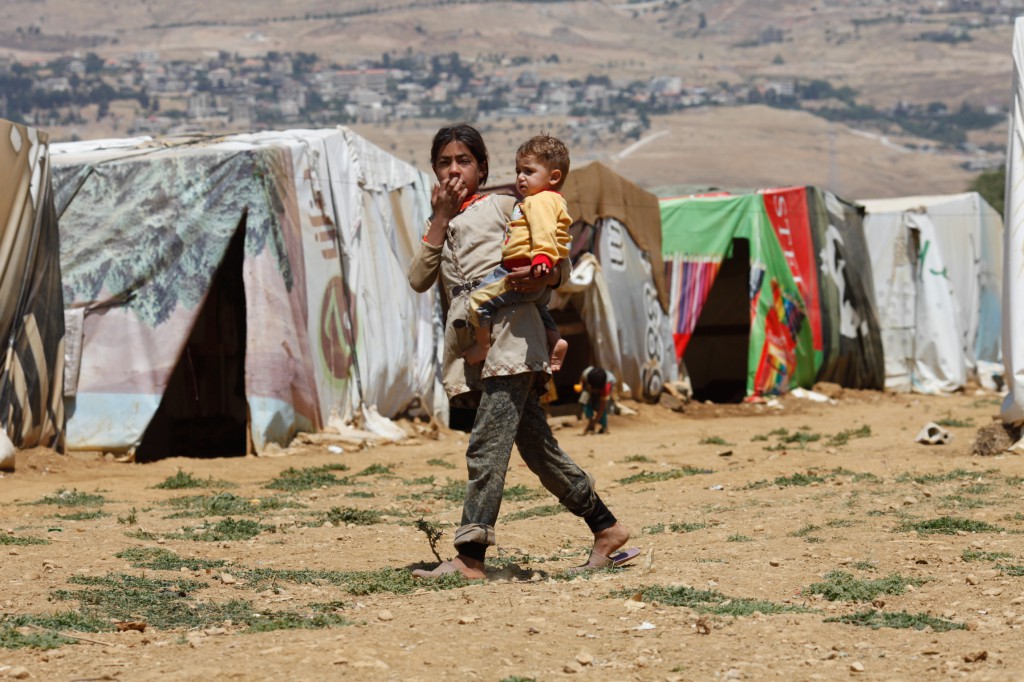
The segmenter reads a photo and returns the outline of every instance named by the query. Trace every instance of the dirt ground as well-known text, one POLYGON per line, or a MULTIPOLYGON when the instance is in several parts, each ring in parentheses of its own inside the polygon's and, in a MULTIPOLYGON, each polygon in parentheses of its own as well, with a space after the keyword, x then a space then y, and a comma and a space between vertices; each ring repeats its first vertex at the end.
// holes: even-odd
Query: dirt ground
POLYGON ((406 569, 435 561, 418 518, 444 530, 437 549, 446 558, 460 514, 466 437, 459 433, 361 449, 326 443, 289 448, 282 456, 239 459, 170 459, 148 464, 118 463, 95 452, 61 456, 42 449, 19 454, 17 471, 0 479, 3 578, 0 676, 50 680, 328 679, 431 680, 450 676, 472 680, 934 679, 1013 680, 1024 674, 1024 510, 1021 505, 1024 461, 1015 455, 971 456, 971 440, 998 412, 998 395, 969 391, 949 398, 846 390, 830 405, 787 396, 774 405, 689 405, 682 415, 657 406, 626 404, 639 414, 613 417, 610 435, 582 437, 572 421, 555 432, 564 447, 594 476, 608 505, 630 529, 643 556, 630 566, 571 578, 563 570, 582 561, 590 542, 584 522, 558 510, 514 453, 488 582, 414 584, 406 569), (946 445, 918 445, 913 438, 925 423, 941 419, 954 438, 946 445), (251 539, 217 540, 211 529, 226 531, 225 519, 257 526, 251 539), (289 491, 265 487, 270 481, 310 481, 326 485, 289 491), (54 640, 54 629, 73 637, 50 650, 17 645, 54 640), (208 483, 210 488, 170 489, 153 487, 171 481, 208 483), (863 622, 918 627, 867 627, 863 622))

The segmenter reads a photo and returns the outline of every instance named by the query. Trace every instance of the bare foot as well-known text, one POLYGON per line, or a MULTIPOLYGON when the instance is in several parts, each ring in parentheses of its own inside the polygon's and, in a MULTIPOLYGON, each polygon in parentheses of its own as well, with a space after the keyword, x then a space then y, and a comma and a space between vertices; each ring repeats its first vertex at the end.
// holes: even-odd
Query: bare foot
POLYGON ((486 579, 486 574, 484 563, 460 554, 450 561, 445 561, 430 571, 419 569, 412 571, 412 576, 423 578, 434 578, 453 573, 459 572, 467 579, 473 580, 486 579))
POLYGON ((549 362, 550 367, 552 372, 558 372, 561 368, 565 357, 567 353, 568 343, 563 339, 559 339, 554 345, 551 351, 549 362))
POLYGON ((616 522, 612 527, 605 529, 594 534, 594 541, 593 550, 607 557, 611 556, 627 542, 630 537, 630 530, 620 522, 616 522))
POLYGON ((462 354, 468 364, 473 365, 480 364, 486 359, 489 349, 483 348, 479 344, 475 344, 462 354))

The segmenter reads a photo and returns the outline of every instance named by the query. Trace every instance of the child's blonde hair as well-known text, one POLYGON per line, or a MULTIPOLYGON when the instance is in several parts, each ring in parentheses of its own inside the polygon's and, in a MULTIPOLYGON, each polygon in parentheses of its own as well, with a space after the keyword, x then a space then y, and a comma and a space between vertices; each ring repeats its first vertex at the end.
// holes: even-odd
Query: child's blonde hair
POLYGON ((561 170, 561 178, 558 187, 562 185, 568 173, 570 165, 570 159, 569 152, 565 144, 557 138, 546 134, 540 134, 529 139, 520 146, 515 154, 517 159, 527 156, 533 157, 549 170, 561 170))

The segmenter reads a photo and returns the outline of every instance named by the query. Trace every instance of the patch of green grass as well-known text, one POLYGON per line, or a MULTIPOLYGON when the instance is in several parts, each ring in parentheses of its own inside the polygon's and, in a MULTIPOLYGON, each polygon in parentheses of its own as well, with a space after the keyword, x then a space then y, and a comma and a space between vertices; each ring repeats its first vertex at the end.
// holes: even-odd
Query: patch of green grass
POLYGON ((336 615, 313 608, 309 613, 287 611, 279 612, 255 611, 250 601, 234 599, 223 602, 199 601, 192 598, 192 593, 204 589, 207 585, 202 582, 182 579, 162 580, 123 574, 112 574, 98 577, 74 576, 68 581, 91 589, 57 590, 52 597, 60 601, 74 600, 80 603, 79 611, 82 617, 106 620, 143 620, 152 627, 163 630, 204 628, 229 622, 247 627, 247 632, 264 632, 272 630, 304 628, 324 628, 347 624, 346 620, 336 615))
POLYGON ((996 561, 1002 559, 1007 559, 1012 558, 1011 554, 1003 552, 989 552, 970 550, 963 550, 961 558, 964 562, 987 561, 996 561))
POLYGON ((666 527, 664 523, 661 523, 650 526, 644 527, 641 532, 652 535, 664 533, 666 527))
POLYGON ((623 589, 612 592, 611 597, 629 598, 638 593, 644 602, 657 602, 662 605, 691 608, 699 612, 737 616, 748 616, 757 611, 763 614, 786 613, 804 613, 812 611, 804 607, 746 598, 730 598, 716 591, 698 589, 687 587, 650 586, 638 589, 623 589))
POLYGON ((626 456, 622 461, 624 463, 652 463, 655 461, 644 455, 638 454, 626 456))
POLYGON ((846 429, 828 438, 825 443, 828 446, 839 446, 846 445, 851 439, 860 438, 865 438, 871 436, 871 429, 869 425, 864 425, 855 429, 846 429))
POLYGON ((699 440, 699 444, 705 444, 727 446, 733 444, 718 436, 708 436, 710 437, 705 437, 699 440))
POLYGON ((37 538, 29 536, 17 536, 4 533, 0 533, 0 545, 22 546, 33 545, 45 545, 50 544, 49 540, 41 538, 37 538))
POLYGON ((213 479, 212 476, 205 479, 198 478, 189 473, 179 469, 176 473, 153 487, 159 489, 169 489, 173 490, 182 489, 194 489, 198 488, 213 489, 213 488, 220 489, 237 487, 234 483, 224 480, 213 479))
POLYGON ((968 418, 964 420, 953 418, 944 418, 935 420, 935 424, 943 427, 962 428, 974 428, 974 423, 973 418, 968 418))
POLYGON ((163 503, 172 508, 180 510, 166 518, 201 518, 209 516, 249 515, 262 515, 267 512, 287 508, 304 508, 305 505, 277 496, 251 498, 235 495, 229 492, 222 492, 218 494, 185 496, 170 499, 163 503))
POLYGON ((426 461, 427 464, 444 468, 449 469, 457 469, 456 465, 441 459, 437 458, 433 458, 426 461))
POLYGON ((653 472, 641 471, 640 473, 620 479, 616 482, 622 484, 645 483, 664 481, 703 474, 710 474, 714 472, 709 469, 700 469, 688 466, 685 466, 681 468, 658 472, 653 472))
POLYGON ((392 470, 388 466, 376 463, 374 463, 352 476, 357 477, 379 475, 393 475, 392 470))
POLYGON ((887 628, 922 630, 929 627, 936 632, 967 629, 965 624, 934 617, 924 614, 910 614, 904 611, 896 612, 884 612, 871 609, 866 611, 848 615, 826 618, 825 622, 833 622, 859 626, 871 627, 872 629, 887 628))
POLYGON ((460 588, 477 581, 468 581, 459 573, 449 574, 436 579, 424 580, 413 577, 410 571, 403 569, 386 568, 370 571, 338 571, 271 569, 243 569, 233 570, 231 574, 243 578, 256 590, 282 582, 290 582, 300 584, 333 585, 342 587, 350 594, 358 596, 380 593, 409 594, 418 589, 441 590, 460 588))
POLYGON ((82 521, 95 519, 109 516, 109 513, 98 510, 96 511, 82 511, 65 514, 55 514, 47 518, 54 518, 67 521, 82 521))
MULTIPOLYGON (((974 480, 979 477, 980 473, 959 468, 951 471, 937 474, 917 474, 905 473, 894 479, 899 483, 912 482, 923 485, 954 481, 965 481, 974 480)), ((993 473, 993 469, 983 473, 993 473)))
POLYGON ((1015 577, 1020 577, 1024 576, 1024 566, 1018 565, 1010 565, 998 564, 994 567, 1005 575, 1015 577))
POLYGON ((751 542, 753 538, 740 534, 730 534, 726 539, 727 542, 751 542))
POLYGON ((797 537, 804 538, 810 535, 816 531, 821 530, 821 526, 816 525, 812 524, 808 524, 797 530, 790 533, 789 535, 792 537, 797 537))
POLYGON ((955 507, 965 509, 975 509, 990 506, 990 502, 985 500, 972 497, 968 497, 961 495, 948 495, 940 498, 939 501, 941 507, 955 507))
POLYGON ((919 521, 905 521, 895 528, 895 532, 903 532, 916 531, 922 534, 945 534, 952 535, 960 531, 972 533, 983 532, 1001 532, 1003 529, 983 521, 979 521, 958 517, 943 516, 938 518, 919 521))
POLYGON ((685 522, 681 523, 675 523, 669 524, 669 531, 676 533, 685 533, 700 530, 709 527, 709 523, 690 523, 685 522))
POLYGON ((68 490, 62 487, 57 492, 52 495, 45 496, 39 500, 30 504, 51 504, 62 508, 69 507, 78 507, 82 506, 87 507, 102 506, 106 501, 102 495, 81 492, 76 489, 68 490))
POLYGON ((248 519, 236 519, 229 517, 212 524, 207 521, 199 528, 186 527, 179 534, 167 534, 167 538, 206 542, 219 542, 247 540, 257 536, 264 531, 275 531, 274 527, 262 525, 257 521, 248 519))
POLYGON ((331 472, 348 471, 348 466, 338 463, 315 467, 310 467, 302 469, 291 467, 283 471, 275 478, 264 486, 265 488, 280 490, 293 493, 322 487, 344 485, 348 484, 347 480, 338 478, 331 472))
POLYGON ((344 526, 349 524, 358 525, 374 525, 382 522, 384 514, 378 510, 333 507, 325 513, 318 515, 318 521, 314 524, 320 526, 325 522, 329 522, 336 526, 344 526))
POLYGON ((559 514, 567 511, 566 508, 560 505, 545 505, 511 513, 504 516, 503 521, 507 522, 520 520, 537 517, 549 516, 559 514))
POLYGON ((771 482, 764 480, 758 481, 744 486, 744 489, 760 489, 768 487, 772 485, 779 487, 808 486, 817 483, 822 483, 826 481, 825 477, 819 475, 813 471, 809 471, 806 473, 797 473, 787 477, 783 476, 777 477, 771 482))
POLYGON ((898 574, 892 574, 884 578, 867 580, 856 579, 852 574, 842 571, 831 571, 825 575, 825 581, 809 585, 802 593, 806 595, 819 594, 828 601, 870 602, 880 594, 899 595, 903 593, 908 585, 919 586, 926 582, 919 579, 902 577, 898 574))
POLYGON ((127 549, 116 554, 115 557, 125 559, 131 562, 134 567, 155 570, 180 571, 183 567, 194 571, 223 568, 227 562, 223 560, 212 560, 181 557, 170 550, 163 548, 138 547, 127 549))
POLYGON ((526 501, 540 498, 544 496, 543 492, 520 484, 506 487, 503 493, 503 499, 510 501, 526 501))

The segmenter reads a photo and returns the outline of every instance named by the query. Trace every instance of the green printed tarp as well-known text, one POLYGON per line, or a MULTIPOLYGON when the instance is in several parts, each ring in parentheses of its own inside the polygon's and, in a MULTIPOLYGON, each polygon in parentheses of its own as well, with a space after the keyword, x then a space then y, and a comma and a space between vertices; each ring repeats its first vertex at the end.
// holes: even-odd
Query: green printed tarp
MULTIPOLYGON (((800 187, 768 190, 740 196, 725 195, 662 199, 663 252, 670 281, 670 307, 677 358, 682 360, 703 313, 717 321, 724 345, 750 335, 746 351, 746 395, 755 396, 777 394, 818 381, 833 381, 849 387, 882 388, 881 344, 869 284, 870 280, 862 231, 857 210, 821 189, 800 187), (739 238, 749 250, 748 310, 708 310, 704 309, 723 264, 732 254, 739 238)), ((714 364, 714 357, 705 355, 701 364, 714 364)))

